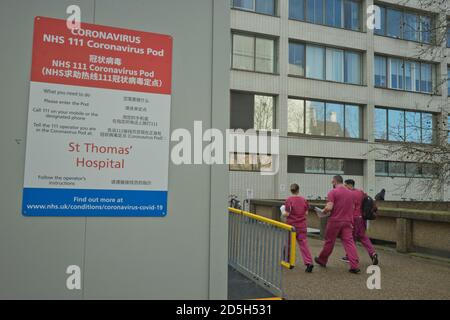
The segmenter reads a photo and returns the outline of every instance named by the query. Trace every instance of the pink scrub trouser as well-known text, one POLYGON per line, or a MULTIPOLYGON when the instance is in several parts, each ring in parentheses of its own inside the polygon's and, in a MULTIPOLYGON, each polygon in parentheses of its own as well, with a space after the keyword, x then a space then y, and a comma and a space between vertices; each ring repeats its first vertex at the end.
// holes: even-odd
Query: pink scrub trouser
MULTIPOLYGON (((296 230, 296 238, 304 264, 307 265, 313 264, 313 261, 311 253, 309 247, 307 239, 307 228, 305 227, 298 227, 297 225, 296 230)), ((288 252, 290 252, 290 240, 289 238, 289 242, 285 252, 285 256, 288 256, 288 252)))
POLYGON ((359 259, 355 244, 353 238, 353 227, 351 222, 333 221, 329 220, 327 224, 325 237, 325 241, 324 246, 318 258, 318 260, 321 264, 326 265, 329 257, 333 251, 336 239, 340 237, 349 261, 351 269, 359 269, 359 259))
POLYGON ((366 223, 362 217, 355 217, 354 220, 354 227, 353 234, 354 240, 355 242, 359 240, 364 247, 368 253, 371 258, 376 252, 369 238, 366 234, 366 223))
POLYGON ((307 234, 306 230, 298 230, 296 236, 298 245, 299 245, 300 250, 304 264, 307 265, 313 264, 313 262, 308 243, 307 238, 307 234))

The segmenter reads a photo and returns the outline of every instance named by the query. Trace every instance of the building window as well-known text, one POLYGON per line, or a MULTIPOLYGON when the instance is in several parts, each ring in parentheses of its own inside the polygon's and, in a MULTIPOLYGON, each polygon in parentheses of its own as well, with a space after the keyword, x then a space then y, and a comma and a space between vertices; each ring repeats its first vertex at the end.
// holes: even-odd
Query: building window
POLYGON ((325 173, 325 159, 321 158, 305 158, 305 173, 321 173, 321 174, 325 173))
POLYGON ((289 0, 289 18, 291 19, 305 21, 316 24, 320 24, 335 27, 358 31, 361 30, 361 17, 362 13, 361 6, 361 1, 357 0, 289 0))
POLYGON ((436 177, 438 171, 436 165, 424 163, 406 162, 380 161, 376 161, 375 166, 375 175, 385 177, 389 176, 390 177, 427 178, 431 178, 436 177))
POLYGON ((274 40, 261 38, 255 38, 256 49, 255 54, 255 71, 265 72, 270 73, 274 73, 274 55, 275 49, 274 44, 274 40))
POLYGON ((362 109, 360 106, 354 105, 345 105, 345 137, 353 138, 357 138, 358 139, 362 137, 361 133, 362 129, 362 109))
POLYGON ((406 163, 405 166, 405 172, 407 177, 421 177, 421 168, 420 164, 416 163, 406 163))
POLYGON ((401 162, 388 162, 388 168, 389 176, 396 177, 404 177, 405 175, 405 163, 401 162))
POLYGON ((399 142, 401 141, 405 141, 405 111, 392 109, 388 109, 388 114, 387 112, 388 117, 387 121, 388 125, 388 140, 391 141, 395 141, 399 142))
POLYGON ((233 34, 233 42, 232 67, 236 69, 253 71, 271 73, 275 73, 275 39, 263 38, 247 35, 233 34))
POLYGON ((273 170, 272 163, 272 156, 270 155, 251 154, 245 153, 230 153, 229 166, 229 171, 241 171, 260 172, 262 171, 269 172, 273 170))
POLYGON ((387 36, 396 38, 400 38, 401 34, 401 15, 402 15, 401 11, 389 8, 390 9, 387 9, 386 19, 387 29, 386 27, 387 32, 387 36))
POLYGON ((275 15, 276 11, 276 1, 274 0, 232 0, 232 7, 235 8, 245 10, 271 15, 275 15))
POLYGON ((343 14, 342 9, 343 0, 326 0, 326 25, 341 28, 343 24, 342 23, 342 18, 343 14))
POLYGON ((405 12, 403 16, 403 37, 405 40, 418 41, 419 37, 418 35, 419 33, 419 17, 417 14, 407 13, 405 12))
POLYGON ((342 174, 358 176, 363 176, 363 160, 355 159, 340 159, 328 158, 312 157, 294 156, 288 155, 288 173, 299 173, 322 174, 330 174, 328 175, 342 174))
POLYGON ((325 136, 325 119, 324 121, 325 113, 325 103, 318 101, 306 101, 305 106, 306 106, 305 115, 305 134, 312 135, 321 136, 325 136))
POLYGON ((376 87, 386 87, 394 89, 417 92, 432 93, 435 80, 435 64, 414 61, 401 59, 402 58, 387 57, 375 55, 374 72, 374 82, 376 87))
POLYGON ((328 103, 327 102, 325 112, 326 112, 325 131, 328 136, 343 137, 345 136, 344 113, 344 104, 328 103))
POLYGON ((347 83, 356 84, 360 84, 362 83, 361 79, 362 77, 361 58, 361 54, 356 52, 346 51, 345 54, 345 77, 344 82, 347 83))
POLYGON ((231 114, 230 125, 231 129, 238 129, 249 130, 247 129, 264 130, 269 131, 273 129, 274 117, 275 100, 273 96, 261 95, 249 93, 236 92, 232 92, 230 102, 231 102, 230 113, 231 114))
POLYGON ((374 30, 374 34, 387 36, 389 37, 425 43, 431 43, 431 31, 433 28, 433 22, 431 17, 426 15, 422 15, 412 11, 399 9, 378 5, 380 9, 380 28, 374 30))
POLYGON ((329 80, 339 82, 344 82, 344 51, 340 49, 326 48, 326 79, 329 80))
POLYGON ((344 174, 344 160, 342 159, 325 159, 325 174, 344 174))
POLYGON ((319 136, 338 137, 354 138, 358 139, 361 138, 361 117, 361 106, 338 103, 306 100, 290 98, 288 101, 288 133, 293 134, 303 134, 319 136))
POLYGON ((375 108, 375 113, 374 111, 375 119, 375 139, 380 140, 386 140, 388 139, 387 128, 387 109, 381 108, 375 108))
POLYGON ((307 45, 306 50, 306 77, 316 79, 324 79, 324 57, 325 51, 323 47, 317 46, 307 45))
POLYGON ((431 113, 415 111, 410 111, 395 109, 391 109, 376 107, 375 110, 375 139, 380 140, 403 142, 408 142, 432 144, 435 140, 436 116, 431 113))
POLYGON ((344 3, 344 27, 345 29, 356 30, 360 30, 360 26, 361 6, 359 1, 347 0, 344 3))
POLYGON ((293 75, 305 76, 305 45, 303 44, 291 42, 289 44, 289 73, 293 75))
POLYGON ((357 52, 340 49, 304 44, 291 41, 289 44, 289 74, 294 75, 305 76, 309 78, 322 80, 326 79, 331 81, 355 84, 362 84, 362 62, 361 53, 357 52))
POLYGON ((377 176, 388 176, 388 168, 387 164, 389 164, 385 161, 376 161, 375 164, 375 171, 377 176))
POLYGON ((261 130, 268 131, 272 130, 273 126, 274 102, 273 96, 255 95, 254 98, 254 124, 253 128, 257 130, 261 130))
POLYGON ((301 20, 305 20, 305 0, 289 0, 289 17, 290 19, 301 20))
POLYGON ((305 105, 304 100, 294 99, 288 99, 288 132, 293 133, 299 133, 303 134, 305 131, 305 105))
POLYGON ((389 87, 395 89, 404 89, 403 84, 403 67, 402 60, 400 59, 394 58, 390 58, 388 59, 389 63, 389 72, 390 78, 389 87))
POLYGON ((380 56, 375 56, 374 68, 375 80, 375 86, 380 87, 387 87, 386 74, 387 70, 386 65, 386 57, 380 56))

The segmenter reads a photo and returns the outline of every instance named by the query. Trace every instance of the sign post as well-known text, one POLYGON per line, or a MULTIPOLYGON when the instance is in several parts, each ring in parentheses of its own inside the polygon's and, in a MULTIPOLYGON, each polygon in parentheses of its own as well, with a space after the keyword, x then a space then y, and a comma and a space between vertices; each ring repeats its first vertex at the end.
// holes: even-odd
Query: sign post
POLYGON ((29 103, 22 213, 27 216, 165 216, 167 212, 172 53, 172 40, 171 36, 83 23, 79 29, 68 29, 65 20, 41 17, 35 18, 29 103))

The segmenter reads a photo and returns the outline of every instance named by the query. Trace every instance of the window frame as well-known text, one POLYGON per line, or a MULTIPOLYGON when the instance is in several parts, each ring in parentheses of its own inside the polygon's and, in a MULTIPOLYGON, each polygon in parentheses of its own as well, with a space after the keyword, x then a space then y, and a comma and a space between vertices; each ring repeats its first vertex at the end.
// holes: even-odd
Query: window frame
POLYGON ((375 141, 378 142, 399 143, 418 144, 435 145, 437 142, 436 136, 437 114, 420 110, 413 110, 397 108, 386 107, 380 106, 375 106, 376 110, 385 110, 386 122, 385 120, 386 126, 385 128, 386 132, 386 139, 380 139, 375 137, 376 127, 376 116, 374 111, 374 133, 375 141), (389 111, 399 111, 403 113, 403 140, 398 141, 394 140, 390 140, 389 123, 389 111), (406 115, 408 112, 413 113, 420 113, 420 142, 407 141, 406 133, 407 133, 406 115), (431 143, 427 143, 423 142, 424 138, 424 130, 428 130, 423 127, 423 114, 428 114, 432 116, 433 122, 432 130, 433 134, 433 140, 431 143))
MULTIPOLYGON (((297 136, 318 137, 326 139, 327 138, 347 140, 354 140, 361 141, 365 139, 363 139, 364 127, 364 123, 363 119, 364 115, 363 106, 359 104, 342 102, 336 101, 320 100, 304 98, 300 98, 292 96, 288 96, 288 100, 297 100, 303 102, 303 133, 295 132, 287 132, 288 136, 297 136), (307 119, 306 112, 306 102, 308 101, 322 103, 324 104, 324 112, 323 116, 324 122, 324 135, 318 135, 310 134, 306 133, 306 123, 307 119), (341 137, 337 136, 327 135, 326 124, 327 104, 338 104, 343 105, 343 119, 344 123, 343 132, 344 136, 341 137), (359 108, 359 138, 350 137, 346 135, 347 121, 347 113, 346 115, 347 106, 359 108)), ((288 123, 289 121, 289 110, 288 112, 288 123)), ((289 125, 286 126, 289 127, 289 125)))
POLYGON ((374 4, 384 11, 385 13, 381 22, 381 29, 385 32, 381 33, 374 31, 374 35, 395 39, 414 42, 429 45, 433 45, 435 41, 434 40, 435 38, 432 25, 435 23, 436 16, 432 14, 418 10, 397 6, 376 2, 374 4), (413 14, 417 16, 418 28, 417 32, 418 40, 412 40, 404 38, 404 18, 405 14, 413 14), (400 32, 399 37, 395 37, 388 35, 388 10, 395 10, 400 12, 400 32), (422 24, 423 18, 429 18, 431 27, 428 33, 429 42, 423 41, 423 35, 422 24))
POLYGON ((253 33, 237 31, 232 30, 231 35, 231 70, 259 73, 265 74, 278 75, 278 38, 267 35, 264 35, 253 33), (234 66, 234 51, 235 47, 234 42, 234 36, 236 35, 240 36, 253 37, 253 69, 244 69, 238 68, 234 66), (262 71, 256 70, 256 40, 258 39, 269 40, 273 41, 273 72, 262 71))
MULTIPOLYGON (((364 61, 363 63, 364 56, 364 52, 356 50, 331 46, 327 46, 319 44, 300 41, 293 39, 288 39, 288 47, 291 43, 294 44, 299 44, 304 46, 303 60, 304 70, 304 74, 302 75, 297 74, 288 72, 288 77, 296 77, 314 80, 345 84, 352 85, 360 86, 364 86, 364 61), (334 50, 342 50, 343 81, 338 81, 327 79, 327 49, 334 50), (317 47, 323 50, 323 66, 322 78, 314 78, 307 75, 307 55, 308 47, 317 47), (347 53, 359 55, 359 77, 360 83, 346 82, 347 76, 347 66, 348 66, 346 57, 347 53)), ((288 64, 290 65, 289 60, 288 56, 288 64)), ((288 54, 289 56, 289 46, 288 48, 288 54)))
POLYGON ((230 124, 230 129, 234 130, 238 130, 241 129, 245 131, 248 130, 253 130, 256 132, 265 132, 269 135, 271 134, 273 130, 277 129, 276 124, 276 112, 278 96, 270 94, 257 92, 238 90, 230 90, 230 110, 231 112, 231 105, 232 101, 231 96, 233 93, 236 94, 243 94, 247 95, 252 96, 253 106, 252 128, 245 129, 243 128, 233 128, 231 127, 232 119, 232 113, 230 112, 230 118, 229 116, 230 124), (259 130, 254 128, 255 114, 255 96, 261 96, 272 97, 273 101, 272 112, 272 129, 270 130, 259 130))
MULTIPOLYGON (((233 164, 231 164, 229 160, 228 167, 229 171, 232 172, 250 172, 255 173, 266 172, 270 172, 268 171, 262 171, 260 165, 258 168, 258 160, 257 163, 255 164, 248 163, 250 164, 247 164, 252 166, 252 168, 248 170, 233 169, 231 165, 241 165, 237 163, 233 164)), ((257 158, 261 156, 268 156, 271 158, 272 164, 273 166, 273 155, 271 154, 264 154, 245 152, 229 152, 229 158, 232 154, 235 158, 239 155, 250 156, 256 156, 257 158)))
MULTIPOLYGON (((363 169, 364 163, 364 159, 352 159, 342 158, 324 157, 304 156, 292 155, 288 155, 288 159, 294 160, 294 158, 303 158, 303 168, 302 172, 286 172, 289 174, 299 174, 318 175, 316 174, 323 175, 333 176, 336 175, 341 175, 358 176, 363 177, 364 175, 363 169), (309 173, 306 168, 307 159, 317 159, 322 161, 322 167, 320 171, 318 170, 313 172, 309 171, 309 173), (328 171, 327 172, 326 165, 327 160, 333 160, 342 161, 342 171, 338 172, 328 171), (346 162, 351 161, 356 161, 360 161, 361 168, 361 172, 357 174, 355 173, 350 173, 346 168, 349 164, 346 162)), ((288 166, 289 168, 289 163, 288 166)))
MULTIPOLYGON (((374 58, 374 62, 377 57, 385 59, 386 86, 382 86, 376 85, 375 76, 377 75, 374 68, 374 74, 373 83, 375 88, 387 89, 399 91, 432 95, 439 95, 439 92, 437 92, 435 86, 437 82, 437 77, 436 70, 437 68, 436 63, 410 59, 399 57, 380 54, 375 53, 374 58), (419 68, 418 70, 420 79, 419 80, 419 85, 420 89, 418 91, 410 90, 406 90, 406 70, 405 66, 406 62, 418 64, 419 68), (395 59, 400 61, 400 67, 402 71, 401 75, 403 84, 401 88, 393 88, 391 78, 391 59, 395 59), (431 69, 431 91, 422 91, 422 65, 430 65, 431 69)), ((375 69, 375 62, 374 67, 375 69)))
MULTIPOLYGON (((359 32, 365 32, 363 28, 363 18, 364 16, 362 8, 363 6, 363 1, 359 0, 341 0, 341 26, 327 24, 327 5, 326 7, 327 0, 323 0, 322 12, 323 14, 322 19, 323 23, 318 23, 309 21, 307 17, 308 3, 307 5, 308 0, 303 0, 303 19, 294 18, 290 15, 290 11, 288 10, 288 20, 298 21, 334 28, 352 31, 359 32), (358 14, 359 22, 358 28, 357 30, 350 28, 345 28, 345 11, 344 7, 346 2, 355 2, 359 4, 359 10, 358 14)), ((288 5, 290 8, 290 0, 288 0, 288 5)), ((314 4, 318 0, 313 0, 314 4)), ((335 10, 332 11, 335 13, 335 10)))
POLYGON ((234 0, 230 0, 231 8, 235 10, 238 10, 258 14, 275 17, 279 17, 278 12, 278 1, 280 0, 273 0, 274 4, 273 9, 273 14, 266 13, 264 12, 256 11, 256 1, 258 0, 252 0, 252 9, 249 9, 237 6, 234 5, 234 0))
POLYGON ((403 178, 410 179, 414 178, 423 179, 433 179, 437 177, 437 172, 433 175, 429 175, 425 174, 423 169, 425 165, 435 166, 435 164, 415 162, 394 161, 386 160, 375 160, 376 164, 375 167, 376 169, 377 164, 382 163, 384 164, 385 171, 386 175, 381 173, 375 169, 375 173, 375 177, 386 178, 403 178), (403 164, 403 170, 404 174, 400 175, 401 174, 391 174, 390 169, 390 164, 403 164), (408 165, 416 165, 420 173, 413 175, 408 175, 407 168, 408 165))

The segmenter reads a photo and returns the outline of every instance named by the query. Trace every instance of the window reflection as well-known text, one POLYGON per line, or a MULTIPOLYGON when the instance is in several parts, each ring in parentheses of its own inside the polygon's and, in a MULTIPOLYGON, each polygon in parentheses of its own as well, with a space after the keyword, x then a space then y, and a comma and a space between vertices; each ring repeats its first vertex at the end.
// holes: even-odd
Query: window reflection
POLYGON ((270 96, 255 95, 254 114, 254 129, 259 130, 265 130, 270 131, 273 127, 273 118, 274 104, 273 102, 274 98, 270 96))
POLYGON ((346 105, 345 108, 345 135, 346 137, 355 138, 361 138, 361 109, 359 106, 351 105, 346 105))
POLYGON ((288 99, 288 133, 297 133, 313 135, 323 135, 335 137, 361 138, 361 107, 356 105, 345 105, 340 103, 313 101, 298 99, 288 99))
POLYGON ((304 114, 304 102, 303 100, 293 99, 289 99, 288 102, 288 132, 293 133, 304 133, 304 125, 305 121, 304 114))
POLYGON ((400 141, 430 144, 435 142, 435 138, 436 116, 431 113, 416 111, 410 111, 390 109, 377 107, 375 110, 375 139, 379 140, 400 141))
POLYGON ((330 174, 344 174, 344 160, 340 159, 326 159, 325 162, 325 173, 330 174))
POLYGON ((401 11, 389 8, 388 10, 387 8, 387 20, 386 18, 387 24, 387 35, 391 37, 400 38, 401 30, 401 11))
POLYGON ((324 124, 325 105, 323 102, 313 101, 306 101, 306 113, 305 111, 306 119, 306 129, 304 133, 314 135, 325 135, 324 124))
POLYGON ((409 142, 413 142, 420 143, 421 141, 421 113, 417 112, 406 112, 405 120, 406 136, 406 141, 409 142))
POLYGON ((340 104, 328 103, 326 105, 326 136, 344 137, 344 105, 340 104))
POLYGON ((388 110, 388 140, 393 141, 404 141, 405 139, 405 122, 404 111, 398 110, 388 110))
POLYGON ((324 163, 324 159, 322 158, 305 158, 305 173, 324 173, 325 171, 324 163))
POLYGON ((387 140, 387 111, 386 109, 376 108, 375 111, 375 139, 386 140, 387 140))

